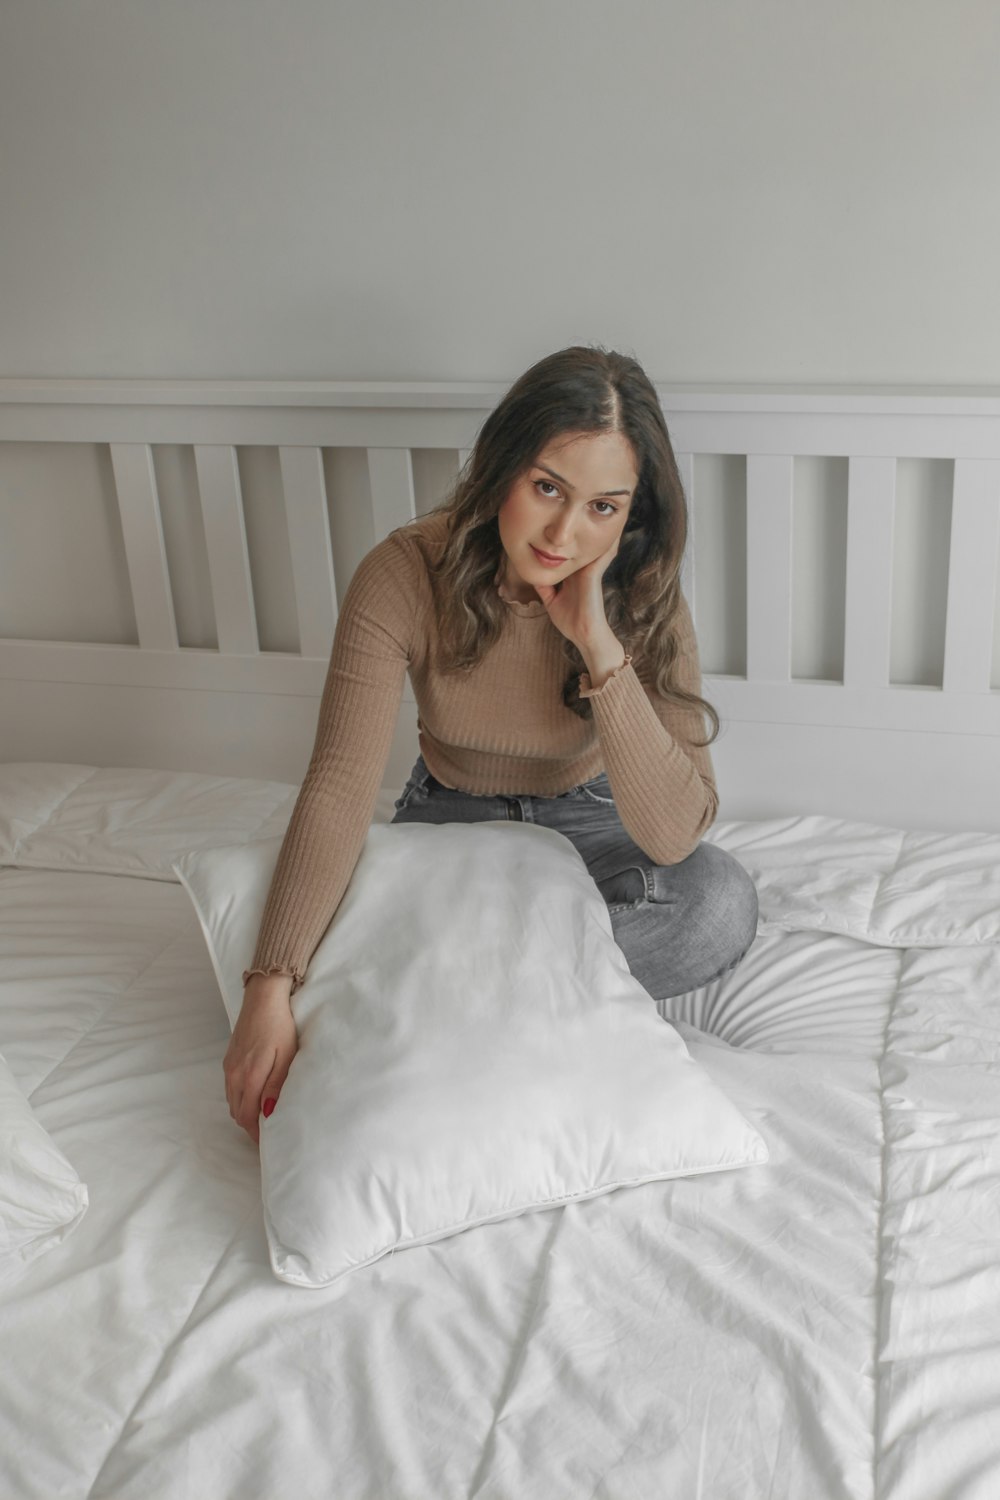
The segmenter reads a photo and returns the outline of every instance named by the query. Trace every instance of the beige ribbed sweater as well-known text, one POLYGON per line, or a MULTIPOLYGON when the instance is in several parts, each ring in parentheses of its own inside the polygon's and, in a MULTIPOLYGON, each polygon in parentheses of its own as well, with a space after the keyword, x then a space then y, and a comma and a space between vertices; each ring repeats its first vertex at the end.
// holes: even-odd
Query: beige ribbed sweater
MULTIPOLYGON (((362 850, 386 766, 407 671, 417 703, 420 751, 432 775, 445 786, 480 794, 555 796, 606 771, 621 821, 630 836, 655 863, 674 864, 692 851, 715 817, 718 800, 709 752, 688 742, 705 734, 699 713, 670 705, 642 680, 642 661, 624 663, 595 691, 583 673, 580 694, 592 701, 593 719, 586 722, 562 704, 562 686, 569 669, 560 635, 539 599, 526 604, 507 599, 508 623, 502 638, 471 672, 445 676, 436 667, 436 627, 429 575, 445 541, 447 518, 440 513, 421 518, 385 537, 359 564, 343 599, 321 702, 314 748, 277 860, 251 964, 244 973, 283 973, 293 976, 292 994, 301 986, 310 960, 338 907, 362 850)), ((700 693, 698 653, 687 605, 683 605, 677 684, 700 693)))

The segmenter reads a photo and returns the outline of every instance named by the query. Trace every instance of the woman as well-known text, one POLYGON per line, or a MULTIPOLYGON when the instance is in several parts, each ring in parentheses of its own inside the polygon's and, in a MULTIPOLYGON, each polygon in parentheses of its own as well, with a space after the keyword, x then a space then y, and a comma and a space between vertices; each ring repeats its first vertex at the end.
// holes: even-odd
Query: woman
POLYGON ((700 694, 699 656, 678 575, 686 538, 686 503, 656 392, 635 359, 597 348, 571 347, 539 361, 518 380, 487 419, 453 492, 438 509, 387 536, 356 568, 338 620, 312 757, 279 854, 224 1071, 230 1113, 254 1140, 273 1109, 298 1044, 289 1002, 346 889, 363 846, 388 757, 405 676, 410 675, 419 711, 420 756, 397 804, 393 823, 521 819, 554 829, 574 842, 608 905, 613 931, 634 975, 657 1001, 700 985, 739 963, 757 930, 755 887, 736 860, 701 839, 715 817, 718 799, 708 749, 719 719, 700 694))

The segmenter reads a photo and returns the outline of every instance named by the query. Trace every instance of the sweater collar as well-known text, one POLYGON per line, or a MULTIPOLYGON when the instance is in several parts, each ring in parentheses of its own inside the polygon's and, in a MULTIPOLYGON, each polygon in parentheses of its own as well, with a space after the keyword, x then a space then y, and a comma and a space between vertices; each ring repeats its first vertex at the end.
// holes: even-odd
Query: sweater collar
POLYGON ((533 617, 547 614, 545 606, 540 599, 536 598, 528 602, 521 602, 508 595, 500 581, 503 565, 502 558, 493 580, 499 595, 511 612, 524 617, 533 617))

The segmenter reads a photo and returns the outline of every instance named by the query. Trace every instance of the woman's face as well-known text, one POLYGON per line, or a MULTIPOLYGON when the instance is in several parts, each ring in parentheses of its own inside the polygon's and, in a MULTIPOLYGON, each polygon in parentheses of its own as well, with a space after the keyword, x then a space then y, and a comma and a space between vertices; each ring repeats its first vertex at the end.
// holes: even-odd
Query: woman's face
POLYGON ((555 439, 538 453, 534 463, 513 483, 497 514, 499 533, 505 555, 503 581, 507 592, 524 603, 536 598, 535 583, 554 586, 610 549, 623 531, 639 476, 634 449, 619 431, 594 434, 572 434, 555 439), (539 552, 562 559, 558 564, 548 563, 538 556, 539 552))

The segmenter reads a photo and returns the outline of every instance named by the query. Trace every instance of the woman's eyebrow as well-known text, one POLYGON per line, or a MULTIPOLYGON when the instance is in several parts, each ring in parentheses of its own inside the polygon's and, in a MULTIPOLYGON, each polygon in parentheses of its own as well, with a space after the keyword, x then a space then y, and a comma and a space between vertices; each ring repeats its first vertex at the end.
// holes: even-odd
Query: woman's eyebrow
MULTIPOLYGON (((561 476, 543 464, 537 462, 535 467, 539 468, 561 483, 569 490, 573 490, 574 486, 561 476)), ((597 498, 608 496, 629 496, 632 492, 627 489, 621 489, 602 492, 597 498)))

